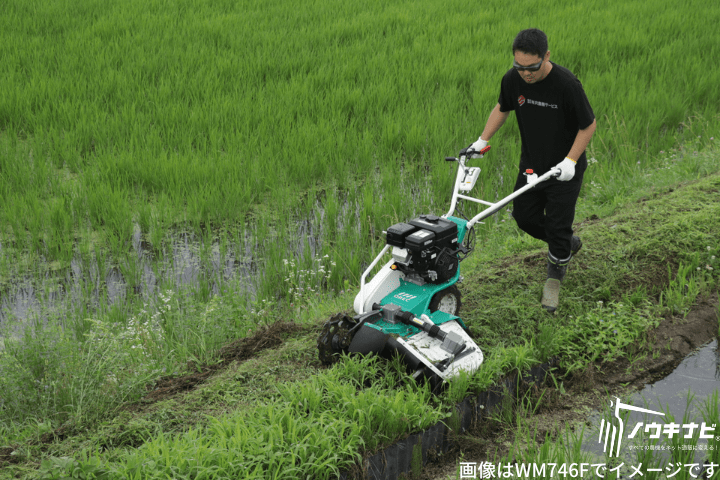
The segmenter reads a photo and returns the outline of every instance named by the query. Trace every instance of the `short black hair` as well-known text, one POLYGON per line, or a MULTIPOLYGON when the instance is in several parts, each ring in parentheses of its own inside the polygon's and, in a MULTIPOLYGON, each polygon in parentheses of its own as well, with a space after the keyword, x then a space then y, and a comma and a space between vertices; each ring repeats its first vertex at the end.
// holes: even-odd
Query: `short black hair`
POLYGON ((518 33, 512 45, 513 53, 514 55, 517 50, 530 55, 536 55, 543 59, 548 49, 548 43, 546 34, 540 29, 525 29, 518 33))

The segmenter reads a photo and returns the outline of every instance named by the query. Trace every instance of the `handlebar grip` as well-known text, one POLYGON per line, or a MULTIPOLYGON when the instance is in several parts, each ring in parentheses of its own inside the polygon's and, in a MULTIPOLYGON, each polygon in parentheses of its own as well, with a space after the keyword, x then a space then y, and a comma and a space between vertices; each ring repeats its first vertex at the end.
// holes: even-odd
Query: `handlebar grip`
POLYGON ((487 145, 487 146, 483 148, 479 151, 477 151, 468 147, 460 151, 460 156, 467 156, 478 155, 481 157, 485 154, 491 149, 491 145, 487 145))

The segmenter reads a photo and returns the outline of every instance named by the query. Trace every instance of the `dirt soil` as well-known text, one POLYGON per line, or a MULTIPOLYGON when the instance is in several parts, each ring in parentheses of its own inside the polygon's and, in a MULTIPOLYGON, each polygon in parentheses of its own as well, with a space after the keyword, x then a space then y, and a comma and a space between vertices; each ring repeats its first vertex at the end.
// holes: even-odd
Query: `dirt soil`
POLYGON ((291 322, 278 322, 258 330, 251 336, 236 340, 226 345, 220 350, 218 363, 207 365, 196 365, 188 362, 188 370, 197 370, 197 373, 188 374, 180 376, 170 376, 162 377, 156 381, 154 385, 148 385, 148 394, 133 405, 147 405, 167 399, 179 393, 194 389, 220 370, 226 368, 232 361, 242 361, 252 357, 262 350, 279 347, 290 335, 298 333, 307 328, 291 322))
MULTIPOLYGON (((587 421, 588 409, 597 410, 605 406, 609 395, 625 395, 666 376, 673 371, 688 354, 716 338, 718 333, 718 296, 714 295, 710 298, 699 301, 686 317, 665 317, 659 326, 647 333, 654 353, 632 364, 625 357, 613 362, 591 365, 582 372, 562 379, 565 391, 563 395, 549 382, 538 411, 528 422, 537 426, 536 441, 541 442, 547 433, 555 434, 568 425, 587 421)), ((443 456, 441 462, 427 465, 419 476, 406 476, 412 480, 444 480, 457 478, 457 466, 459 461, 480 462, 505 456, 514 440, 512 428, 495 420, 485 419, 457 438, 455 449, 443 456)))
POLYGON ((7 464, 15 464, 20 463, 20 457, 11 455, 15 449, 12 447, 2 447, 0 450, 0 466, 7 464))

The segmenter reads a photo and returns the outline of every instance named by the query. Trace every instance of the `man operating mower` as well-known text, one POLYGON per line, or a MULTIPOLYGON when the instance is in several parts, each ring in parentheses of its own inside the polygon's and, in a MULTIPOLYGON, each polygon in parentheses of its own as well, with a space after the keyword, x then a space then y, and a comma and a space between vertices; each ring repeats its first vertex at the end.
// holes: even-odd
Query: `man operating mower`
POLYGON ((587 163, 585 151, 596 128, 595 116, 580 81, 566 68, 551 62, 546 34, 537 29, 526 29, 517 34, 512 46, 514 58, 513 66, 502 78, 498 103, 492 111, 480 138, 467 148, 478 152, 487 146, 488 142, 508 118, 510 111, 515 111, 522 142, 518 177, 514 189, 517 190, 528 183, 524 172, 528 169, 541 176, 555 166, 561 170, 560 175, 538 185, 514 200, 512 214, 521 230, 548 244, 547 277, 542 296, 542 306, 552 313, 558 308, 560 287, 571 259, 581 248, 582 242, 572 229, 576 205, 587 163))

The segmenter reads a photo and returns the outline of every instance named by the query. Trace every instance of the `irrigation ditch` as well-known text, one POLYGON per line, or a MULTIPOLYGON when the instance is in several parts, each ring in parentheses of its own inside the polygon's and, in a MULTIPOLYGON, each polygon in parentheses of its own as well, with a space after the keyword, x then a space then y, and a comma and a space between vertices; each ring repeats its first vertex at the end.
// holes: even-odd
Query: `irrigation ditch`
MULTIPOLYGON (((717 347, 718 337, 718 295, 699 300, 686 316, 666 316, 649 334, 653 347, 640 361, 633 362, 626 357, 610 362, 591 364, 581 371, 564 378, 561 383, 556 381, 537 382, 537 377, 531 377, 530 387, 535 399, 542 398, 533 414, 527 416, 525 424, 534 430, 526 435, 539 443, 562 434, 568 425, 578 429, 598 429, 600 412, 609 407, 609 401, 617 397, 638 400, 638 394, 652 389, 652 384, 671 377, 671 385, 678 395, 674 397, 648 398, 655 408, 663 409, 668 401, 676 402, 673 411, 681 415, 687 407, 689 383, 683 373, 675 374, 676 368, 701 351, 705 354, 704 372, 706 381, 704 394, 720 390, 720 351, 717 347)), ((419 473, 406 469, 409 478, 421 480, 444 480, 457 478, 458 463, 462 461, 483 462, 506 458, 512 447, 517 447, 515 425, 502 421, 503 417, 498 411, 509 407, 509 400, 515 401, 528 391, 514 388, 517 375, 504 382, 505 405, 502 401, 493 403, 495 411, 482 409, 473 415, 469 426, 445 427, 445 451, 419 473)), ((602 457, 602 445, 598 444, 597 435, 587 435, 582 447, 602 457)), ((390 470, 374 469, 366 478, 403 478, 398 473, 391 477, 386 474, 390 470)), ((553 372, 556 378, 562 377, 562 371, 542 365, 545 371, 553 372)), ((483 402, 484 397, 472 397, 464 402, 483 402)), ((464 413, 464 406, 457 405, 456 410, 464 413)), ((379 460, 374 457, 372 466, 379 460)))

